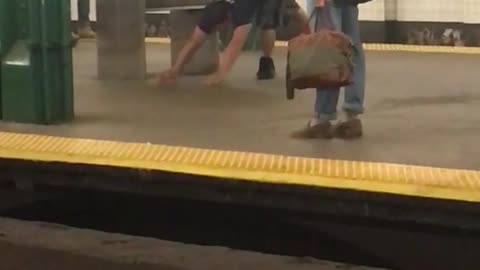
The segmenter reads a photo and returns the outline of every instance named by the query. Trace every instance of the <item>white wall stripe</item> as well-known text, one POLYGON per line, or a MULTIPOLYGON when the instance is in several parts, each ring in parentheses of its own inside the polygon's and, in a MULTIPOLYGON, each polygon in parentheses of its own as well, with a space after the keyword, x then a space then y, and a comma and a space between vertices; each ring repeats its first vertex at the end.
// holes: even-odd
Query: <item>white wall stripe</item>
MULTIPOLYGON (((361 5, 360 20, 369 21, 383 21, 388 20, 409 21, 432 22, 450 22, 473 23, 480 23, 480 0, 374 0, 366 4, 361 5)), ((71 0, 72 20, 77 20, 78 16, 77 11, 77 0, 71 0)), ((90 16, 92 21, 96 21, 96 10, 95 6, 96 0, 91 0, 91 12, 90 16)), ((304 9, 308 0, 296 0, 304 9)))
POLYGON ((480 0, 393 0, 375 0, 360 7, 361 11, 360 18, 362 20, 372 21, 395 20, 399 21, 436 22, 448 22, 471 23, 480 23, 480 0))

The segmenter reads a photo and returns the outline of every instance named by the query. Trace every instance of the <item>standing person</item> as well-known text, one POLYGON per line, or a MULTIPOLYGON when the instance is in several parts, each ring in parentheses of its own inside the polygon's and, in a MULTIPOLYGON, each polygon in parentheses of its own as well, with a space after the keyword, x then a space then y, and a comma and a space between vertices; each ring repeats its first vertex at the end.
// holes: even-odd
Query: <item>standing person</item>
POLYGON ((77 33, 72 33, 73 40, 77 40, 81 38, 89 39, 96 38, 96 33, 92 30, 91 26, 90 17, 90 0, 78 0, 77 2, 78 14, 78 22, 77 33))
MULTIPOLYGON (((340 88, 330 89, 317 89, 316 94, 316 98, 314 107, 315 113, 314 117, 310 120, 305 128, 294 133, 292 137, 307 139, 319 138, 328 139, 335 137, 346 139, 351 139, 361 137, 363 133, 362 123, 359 117, 364 111, 365 71, 365 57, 362 43, 360 35, 359 22, 358 18, 359 14, 358 4, 367 0, 350 0, 346 1, 342 0, 309 0, 310 2, 325 2, 323 8, 327 8, 331 16, 333 26, 337 31, 341 31, 347 35, 352 39, 354 46, 357 51, 354 58, 354 71, 353 84, 349 86, 345 87, 344 103, 342 108, 343 114, 338 122, 332 125, 337 118, 337 108, 340 92, 340 88)), ((312 3, 308 7, 313 7, 312 3)))
POLYGON ((90 0, 78 0, 78 35, 82 38, 95 38, 96 36, 95 32, 93 31, 91 27, 90 16, 90 0))

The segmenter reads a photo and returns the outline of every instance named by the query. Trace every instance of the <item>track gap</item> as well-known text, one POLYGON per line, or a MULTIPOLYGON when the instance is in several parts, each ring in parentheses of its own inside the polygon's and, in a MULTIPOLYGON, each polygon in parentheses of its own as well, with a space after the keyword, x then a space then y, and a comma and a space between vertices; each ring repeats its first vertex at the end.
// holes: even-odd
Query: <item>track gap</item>
POLYGON ((360 248, 335 238, 327 233, 311 230, 285 220, 285 216, 290 213, 236 205, 219 204, 197 201, 165 199, 119 193, 99 192, 65 189, 57 189, 47 198, 42 198, 30 204, 24 204, 0 214, 7 217, 23 220, 55 223, 80 228, 145 237, 151 237, 170 241, 209 246, 220 246, 269 254, 299 257, 311 257, 319 259, 366 266, 389 268, 391 265, 374 255, 364 251, 360 248))

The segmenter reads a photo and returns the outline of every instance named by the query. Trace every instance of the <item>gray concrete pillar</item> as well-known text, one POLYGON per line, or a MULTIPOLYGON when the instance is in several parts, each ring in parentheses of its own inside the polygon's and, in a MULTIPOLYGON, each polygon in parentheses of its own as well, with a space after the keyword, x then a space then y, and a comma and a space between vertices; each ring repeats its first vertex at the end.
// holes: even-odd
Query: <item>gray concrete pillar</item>
POLYGON ((98 75, 99 79, 117 79, 121 80, 138 79, 145 79, 146 74, 145 35, 145 0, 101 0, 96 1, 97 9, 97 39, 98 75))
MULTIPOLYGON (((171 36, 171 59, 173 65, 181 49, 184 45, 191 35, 201 15, 202 10, 172 10, 170 14, 171 36)), ((218 34, 216 33, 209 36, 207 40, 193 57, 191 61, 185 66, 184 73, 186 75, 207 75, 217 70, 219 58, 218 34)))

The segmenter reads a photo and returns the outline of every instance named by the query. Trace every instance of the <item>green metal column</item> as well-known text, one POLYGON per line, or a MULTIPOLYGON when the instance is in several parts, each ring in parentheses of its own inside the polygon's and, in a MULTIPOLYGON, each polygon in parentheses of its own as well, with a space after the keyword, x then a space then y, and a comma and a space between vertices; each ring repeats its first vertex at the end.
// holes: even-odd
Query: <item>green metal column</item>
MULTIPOLYGON (((16 23, 16 17, 13 11, 15 10, 15 1, 10 1, 0 0, 0 61, 6 55, 9 49, 12 45, 15 39, 16 23)), ((0 71, 0 120, 2 117, 2 75, 0 71)))
POLYGON ((14 31, 13 40, 5 49, 2 58, 1 72, 2 76, 1 85, 1 105, 3 121, 39 124, 51 124, 67 122, 73 119, 73 77, 70 20, 70 1, 60 0, 0 0, 0 5, 9 6, 9 12, 14 19, 9 20, 9 30, 14 31))

